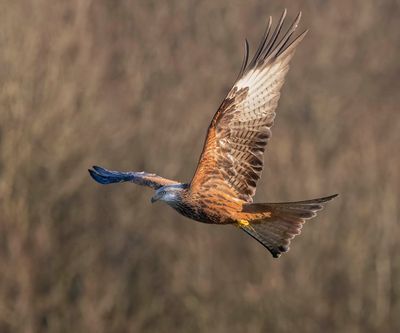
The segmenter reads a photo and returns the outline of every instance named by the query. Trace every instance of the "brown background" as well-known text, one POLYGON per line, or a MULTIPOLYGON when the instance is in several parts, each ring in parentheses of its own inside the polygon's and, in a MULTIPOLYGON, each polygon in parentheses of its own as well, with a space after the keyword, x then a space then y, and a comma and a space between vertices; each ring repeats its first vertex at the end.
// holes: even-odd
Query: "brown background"
POLYGON ((214 1, 0 0, 0 332, 400 332, 400 226, 399 222, 400 182, 399 169, 400 1, 288 1, 214 1), (194 171, 210 119, 235 79, 242 60, 243 40, 247 35, 254 49, 271 14, 276 20, 285 6, 291 19, 302 9, 302 27, 311 31, 298 50, 284 87, 272 138, 266 156, 266 168, 255 201, 273 201, 306 199, 338 192, 342 195, 303 229, 303 234, 293 242, 291 251, 276 261, 256 242, 233 228, 204 225, 183 218, 164 204, 150 205, 151 190, 127 184, 102 187, 88 177, 87 168, 93 164, 121 170, 145 170, 188 182, 194 171))

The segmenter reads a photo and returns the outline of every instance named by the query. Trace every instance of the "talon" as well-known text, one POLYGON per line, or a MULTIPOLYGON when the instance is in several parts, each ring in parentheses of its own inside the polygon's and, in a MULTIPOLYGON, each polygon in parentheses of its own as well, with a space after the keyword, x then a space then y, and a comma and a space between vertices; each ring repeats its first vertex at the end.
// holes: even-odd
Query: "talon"
POLYGON ((251 224, 246 220, 242 219, 243 220, 238 220, 237 225, 239 227, 247 227, 251 224))

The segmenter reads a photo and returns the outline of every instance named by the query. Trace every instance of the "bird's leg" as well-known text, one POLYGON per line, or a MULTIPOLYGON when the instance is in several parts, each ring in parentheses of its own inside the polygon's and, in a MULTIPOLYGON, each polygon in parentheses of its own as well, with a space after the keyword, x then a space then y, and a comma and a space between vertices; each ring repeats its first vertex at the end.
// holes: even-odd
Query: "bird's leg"
POLYGON ((254 232, 256 232, 248 220, 242 219, 238 220, 237 219, 236 226, 237 227, 243 229, 250 230, 254 232))
POLYGON ((237 226, 240 227, 248 227, 250 225, 249 221, 242 219, 237 221, 237 226))

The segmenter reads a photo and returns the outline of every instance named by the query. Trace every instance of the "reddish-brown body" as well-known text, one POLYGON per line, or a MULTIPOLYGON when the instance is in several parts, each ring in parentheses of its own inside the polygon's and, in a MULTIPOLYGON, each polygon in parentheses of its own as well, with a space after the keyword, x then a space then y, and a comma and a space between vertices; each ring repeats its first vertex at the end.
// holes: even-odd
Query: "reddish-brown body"
POLYGON ((191 193, 190 189, 180 191, 180 200, 170 205, 181 214, 189 218, 203 223, 216 224, 235 224, 242 220, 251 220, 264 218, 270 215, 268 212, 255 214, 253 213, 246 213, 242 211, 246 202, 223 192, 215 190, 211 190, 207 193, 191 193))

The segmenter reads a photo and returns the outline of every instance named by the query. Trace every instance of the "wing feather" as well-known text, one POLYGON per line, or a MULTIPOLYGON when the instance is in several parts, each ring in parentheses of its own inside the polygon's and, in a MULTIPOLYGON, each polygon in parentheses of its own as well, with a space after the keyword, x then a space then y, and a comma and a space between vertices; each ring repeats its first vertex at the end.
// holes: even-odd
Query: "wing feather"
POLYGON ((128 172, 114 171, 110 170, 97 166, 93 166, 93 169, 88 170, 92 178, 101 184, 106 184, 126 182, 131 182, 139 185, 146 186, 156 189, 166 185, 179 185, 179 182, 161 177, 155 174, 144 172, 128 172))
POLYGON ((263 154, 268 141, 271 136, 271 127, 274 121, 276 108, 280 97, 280 91, 289 68, 289 63, 297 46, 305 36, 306 31, 290 42, 291 37, 299 24, 301 13, 299 13, 284 35, 280 37, 286 14, 286 9, 269 39, 273 19, 269 19, 267 28, 256 52, 248 65, 248 42, 245 43, 245 53, 238 79, 217 111, 209 127, 203 150, 195 173, 190 185, 190 191, 199 193, 205 189, 213 188, 222 191, 234 198, 250 202, 255 193, 257 182, 260 178, 263 166, 263 154))

